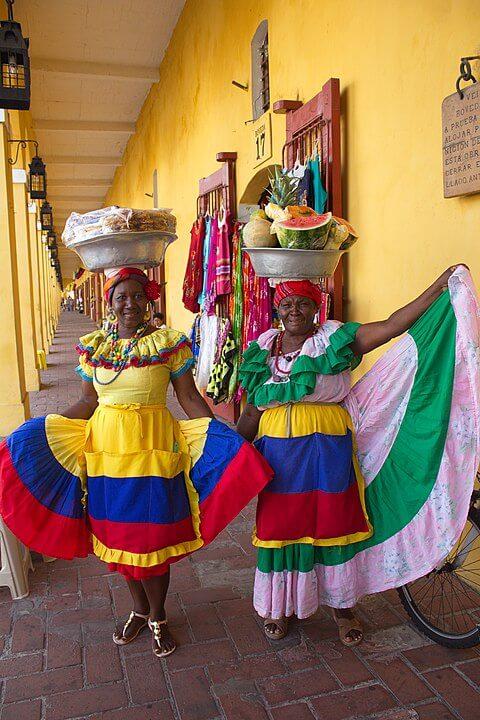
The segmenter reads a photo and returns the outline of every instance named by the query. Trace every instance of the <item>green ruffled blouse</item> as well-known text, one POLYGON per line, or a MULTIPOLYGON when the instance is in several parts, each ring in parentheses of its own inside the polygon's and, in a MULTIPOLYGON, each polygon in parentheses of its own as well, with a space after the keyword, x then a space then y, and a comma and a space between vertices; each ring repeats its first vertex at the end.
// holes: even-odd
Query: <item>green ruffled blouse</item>
POLYGON ((362 358, 354 354, 351 346, 354 341, 360 323, 348 322, 339 327, 328 338, 326 348, 316 357, 301 353, 292 364, 288 381, 279 383, 268 382, 273 375, 269 363, 271 347, 260 347, 263 336, 249 345, 243 356, 243 362, 239 371, 240 383, 246 391, 248 402, 257 407, 265 407, 273 403, 284 404, 298 401, 314 393, 318 375, 333 375, 352 370, 358 366, 362 358))

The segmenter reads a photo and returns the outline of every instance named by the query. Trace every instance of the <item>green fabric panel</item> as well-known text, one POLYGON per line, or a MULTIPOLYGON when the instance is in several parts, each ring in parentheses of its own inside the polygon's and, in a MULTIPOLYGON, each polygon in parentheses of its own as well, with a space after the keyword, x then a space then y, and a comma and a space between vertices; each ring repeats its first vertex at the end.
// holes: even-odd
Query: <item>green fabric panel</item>
POLYGON ((258 407, 267 405, 273 401, 281 403, 297 402, 314 391, 317 375, 334 375, 358 366, 362 358, 354 354, 351 345, 354 341, 360 323, 347 322, 336 330, 329 338, 329 343, 324 354, 314 358, 306 355, 300 355, 292 365, 289 382, 264 385, 271 376, 271 371, 268 362, 269 350, 261 349, 257 342, 252 342, 244 354, 244 361, 240 369, 239 374, 242 385, 247 392, 248 402, 258 407))
POLYGON ((379 473, 366 490, 366 505, 374 530, 372 538, 345 546, 313 547, 310 555, 300 548, 299 553, 288 548, 280 549, 259 548, 258 567, 262 572, 297 569, 303 572, 311 570, 315 564, 336 565, 344 563, 366 548, 380 544, 404 528, 413 518, 428 499, 437 477, 445 445, 451 406, 455 359, 456 321, 448 292, 444 292, 412 327, 409 332, 416 344, 418 356, 418 365, 407 409, 393 446, 379 473), (292 566, 297 561, 298 567, 292 566))

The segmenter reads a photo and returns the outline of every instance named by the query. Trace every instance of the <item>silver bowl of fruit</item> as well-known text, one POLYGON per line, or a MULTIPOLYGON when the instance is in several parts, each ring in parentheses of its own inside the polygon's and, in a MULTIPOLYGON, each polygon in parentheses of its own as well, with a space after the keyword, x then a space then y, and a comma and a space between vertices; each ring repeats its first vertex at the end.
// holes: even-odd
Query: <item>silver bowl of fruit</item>
POLYGON ((318 250, 274 248, 260 248, 246 248, 242 250, 249 255, 253 268, 257 276, 278 279, 296 279, 309 278, 332 277, 345 250, 318 250))

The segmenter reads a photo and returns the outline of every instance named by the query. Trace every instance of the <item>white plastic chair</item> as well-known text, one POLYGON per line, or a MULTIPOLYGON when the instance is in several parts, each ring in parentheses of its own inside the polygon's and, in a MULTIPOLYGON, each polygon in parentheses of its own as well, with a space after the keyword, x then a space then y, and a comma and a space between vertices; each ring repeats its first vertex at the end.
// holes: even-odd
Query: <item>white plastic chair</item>
POLYGON ((8 586, 13 599, 21 599, 29 595, 28 571, 33 568, 29 550, 13 535, 0 518, 0 586, 8 586))

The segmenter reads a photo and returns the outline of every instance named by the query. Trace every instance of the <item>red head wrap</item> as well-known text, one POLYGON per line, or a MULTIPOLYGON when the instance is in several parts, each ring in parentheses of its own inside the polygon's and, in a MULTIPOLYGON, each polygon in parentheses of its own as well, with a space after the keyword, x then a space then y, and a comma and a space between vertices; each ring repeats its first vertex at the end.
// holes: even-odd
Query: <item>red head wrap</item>
POLYGON ((118 272, 111 277, 107 279, 104 285, 104 296, 107 303, 111 304, 112 297, 115 286, 126 279, 132 278, 141 284, 147 297, 148 301, 156 301, 160 295, 160 286, 157 282, 150 280, 146 274, 141 269, 133 267, 125 267, 118 270, 118 272))
POLYGON ((276 308, 285 297, 294 296, 306 297, 312 300, 318 309, 321 306, 323 297, 322 291, 319 285, 316 285, 307 280, 301 280, 297 281, 290 281, 279 283, 276 287, 274 297, 274 304, 276 308))

